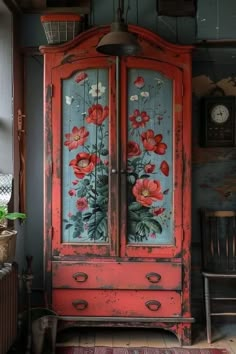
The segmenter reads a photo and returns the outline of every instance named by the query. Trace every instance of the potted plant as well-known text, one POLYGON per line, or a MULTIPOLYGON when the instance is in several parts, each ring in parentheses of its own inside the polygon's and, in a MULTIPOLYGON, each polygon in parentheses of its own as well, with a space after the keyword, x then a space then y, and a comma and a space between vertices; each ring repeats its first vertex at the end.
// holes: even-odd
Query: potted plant
POLYGON ((23 220, 27 217, 25 213, 14 212, 10 213, 8 211, 8 207, 5 205, 0 206, 0 266, 4 263, 8 262, 12 262, 14 260, 16 243, 16 239, 17 231, 8 226, 8 220, 12 220, 13 221, 17 219, 19 219, 23 220))

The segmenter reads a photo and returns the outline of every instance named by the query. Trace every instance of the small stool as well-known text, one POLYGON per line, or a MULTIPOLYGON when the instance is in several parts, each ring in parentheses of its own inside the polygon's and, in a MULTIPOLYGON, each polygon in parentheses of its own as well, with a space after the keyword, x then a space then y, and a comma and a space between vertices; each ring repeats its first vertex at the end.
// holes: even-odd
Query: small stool
POLYGON ((33 353, 36 354, 41 354, 46 352, 43 349, 46 336, 48 339, 49 337, 50 352, 50 353, 55 354, 56 350, 56 346, 57 326, 58 320, 57 316, 53 315, 47 315, 41 317, 37 319, 32 322, 32 335, 33 353))

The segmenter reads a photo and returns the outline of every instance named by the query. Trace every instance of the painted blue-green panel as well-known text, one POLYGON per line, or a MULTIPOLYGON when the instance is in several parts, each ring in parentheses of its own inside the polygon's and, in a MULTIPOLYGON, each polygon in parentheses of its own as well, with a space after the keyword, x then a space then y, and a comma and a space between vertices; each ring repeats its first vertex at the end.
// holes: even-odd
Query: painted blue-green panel
POLYGON ((173 148, 172 135, 173 122, 172 121, 172 81, 160 73, 152 70, 140 69, 130 69, 128 75, 128 132, 127 166, 128 204, 128 243, 159 244, 172 244, 173 240, 173 158, 172 152, 173 148))
POLYGON ((108 103, 109 99, 108 90, 108 69, 89 69, 84 72, 78 72, 68 79, 63 80, 63 121, 62 144, 62 159, 63 163, 62 172, 62 180, 63 242, 70 242, 87 243, 94 242, 108 242, 107 218, 108 202, 108 166, 109 162, 108 139, 108 132, 109 110, 108 103))

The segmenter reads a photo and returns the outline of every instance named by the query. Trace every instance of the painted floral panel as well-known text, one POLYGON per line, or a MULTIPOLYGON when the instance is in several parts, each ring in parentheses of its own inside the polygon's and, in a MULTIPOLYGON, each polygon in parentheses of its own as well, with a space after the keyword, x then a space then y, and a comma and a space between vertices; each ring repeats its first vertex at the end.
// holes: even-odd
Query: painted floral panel
POLYGON ((128 243, 132 244, 136 243, 149 244, 173 244, 173 187, 173 156, 172 151, 173 147, 172 136, 173 127, 172 116, 172 101, 173 97, 172 92, 172 80, 158 72, 150 70, 130 69, 128 76, 128 98, 129 102, 128 107, 128 117, 127 121, 128 127, 127 171, 128 195, 128 243))
POLYGON ((62 87, 63 103, 62 160, 63 158, 62 183, 62 208, 63 212, 62 237, 62 242, 75 243, 108 243, 108 225, 107 221, 108 205, 108 168, 109 162, 108 139, 109 103, 108 90, 108 70, 104 69, 89 69, 82 72, 77 72, 71 77, 63 81, 62 87))

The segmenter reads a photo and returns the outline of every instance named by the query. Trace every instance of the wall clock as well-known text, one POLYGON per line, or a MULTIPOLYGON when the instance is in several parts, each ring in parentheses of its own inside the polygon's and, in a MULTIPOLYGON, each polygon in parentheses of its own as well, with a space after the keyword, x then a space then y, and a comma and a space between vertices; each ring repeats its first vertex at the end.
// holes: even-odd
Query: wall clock
POLYGON ((236 146, 236 96, 207 96, 203 98, 202 120, 201 133, 201 145, 207 147, 231 147, 236 146))

